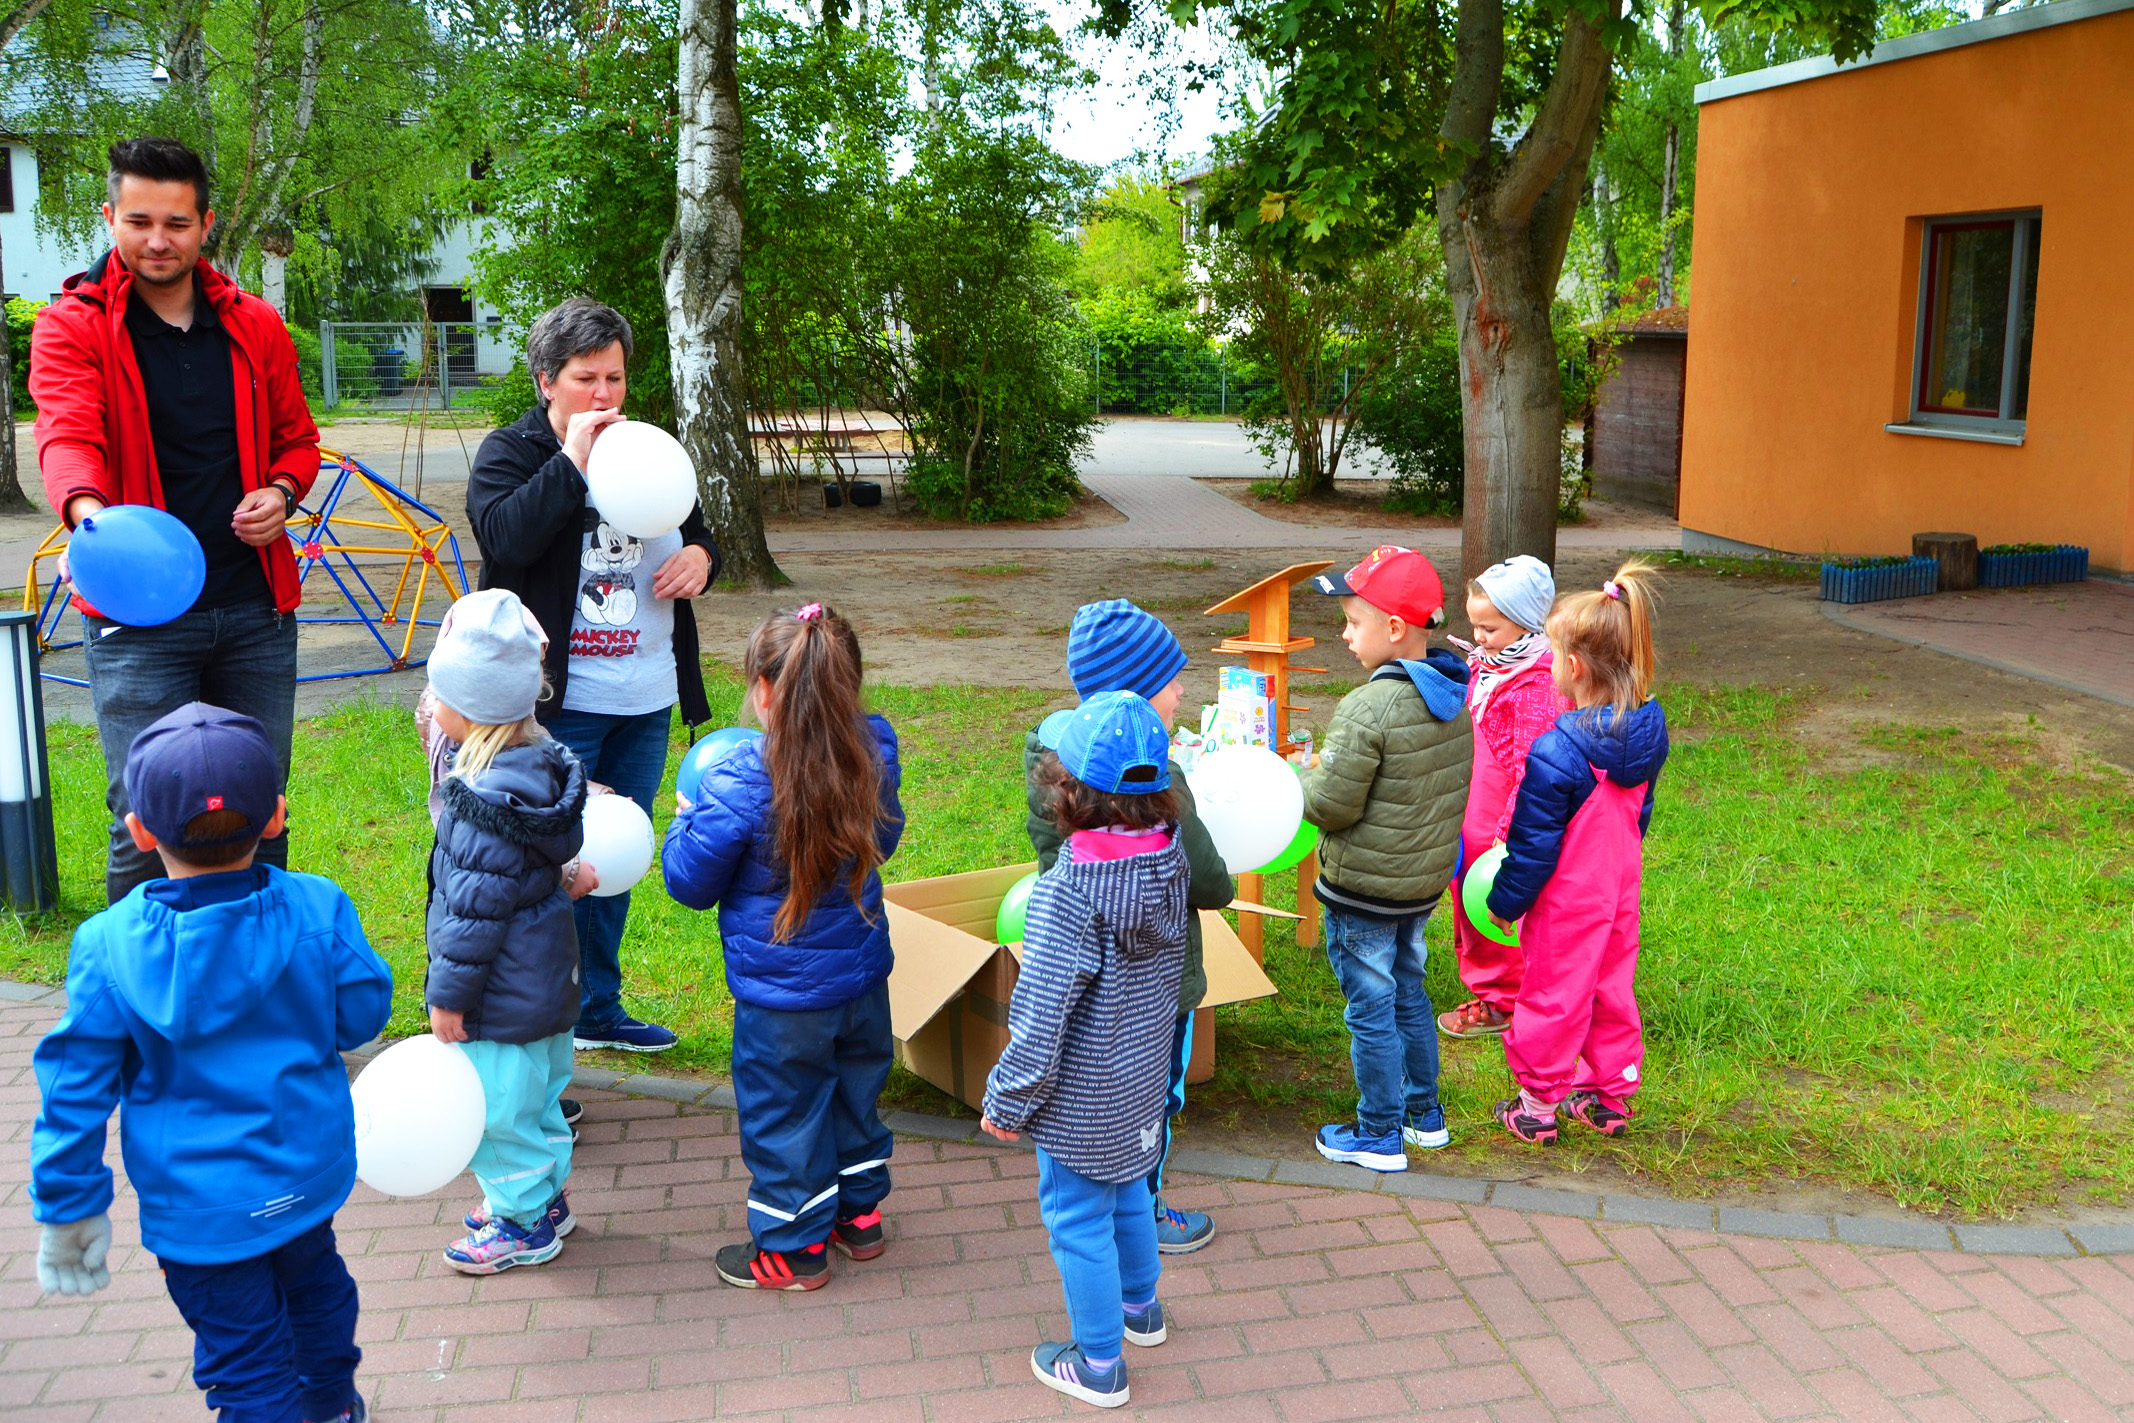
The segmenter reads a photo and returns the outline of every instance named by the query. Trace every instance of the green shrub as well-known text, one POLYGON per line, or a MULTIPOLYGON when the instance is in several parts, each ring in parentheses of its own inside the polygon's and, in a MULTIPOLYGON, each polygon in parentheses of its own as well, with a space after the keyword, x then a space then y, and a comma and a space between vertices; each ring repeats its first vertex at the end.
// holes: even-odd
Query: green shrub
POLYGON ((1457 332, 1448 326, 1379 376, 1358 404, 1356 439, 1379 452, 1394 475, 1383 507, 1392 512, 1426 516, 1455 515, 1461 510, 1464 479, 1464 449, 1457 332))
POLYGON ((12 402, 16 415, 32 415, 35 411, 28 392, 31 329, 36 316, 49 304, 24 298, 10 298, 6 303, 12 402))
POLYGON ((1114 289, 1077 303, 1092 332, 1100 380, 1099 398, 1103 411, 1117 413, 1216 414, 1222 404, 1223 373, 1221 351, 1197 328, 1190 311, 1165 304, 1143 289, 1114 289))
POLYGON ((515 362, 507 374, 491 384, 485 384, 474 393, 473 406, 486 412, 492 423, 500 428, 515 423, 538 404, 538 393, 530 373, 522 362, 515 362))
MULTIPOLYGON (((337 394, 341 404, 365 403, 375 398, 378 392, 371 356, 367 348, 358 343, 337 336, 335 342, 337 394)), ((287 328, 297 354, 300 383, 308 400, 323 406, 324 396, 321 338, 316 330, 291 324, 287 328)))

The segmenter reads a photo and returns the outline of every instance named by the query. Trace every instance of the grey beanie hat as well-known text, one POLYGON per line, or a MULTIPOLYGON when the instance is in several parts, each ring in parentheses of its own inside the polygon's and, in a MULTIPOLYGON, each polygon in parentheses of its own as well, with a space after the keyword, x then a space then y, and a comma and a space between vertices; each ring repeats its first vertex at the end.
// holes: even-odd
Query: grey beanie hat
POLYGON ((429 680, 437 699, 472 722, 479 724, 511 724, 532 716, 542 688, 544 637, 540 626, 514 593, 500 588, 471 593, 454 603, 427 664, 429 680))

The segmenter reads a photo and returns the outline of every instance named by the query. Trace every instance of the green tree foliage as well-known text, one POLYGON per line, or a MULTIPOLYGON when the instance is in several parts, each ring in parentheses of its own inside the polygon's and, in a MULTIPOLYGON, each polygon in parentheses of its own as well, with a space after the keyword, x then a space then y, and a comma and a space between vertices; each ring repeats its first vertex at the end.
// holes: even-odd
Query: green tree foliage
POLYGON ((1083 225, 1074 268, 1076 292, 1085 298, 1134 292, 1146 307, 1180 307, 1187 302, 1183 208, 1162 181, 1126 172, 1111 179, 1083 225))

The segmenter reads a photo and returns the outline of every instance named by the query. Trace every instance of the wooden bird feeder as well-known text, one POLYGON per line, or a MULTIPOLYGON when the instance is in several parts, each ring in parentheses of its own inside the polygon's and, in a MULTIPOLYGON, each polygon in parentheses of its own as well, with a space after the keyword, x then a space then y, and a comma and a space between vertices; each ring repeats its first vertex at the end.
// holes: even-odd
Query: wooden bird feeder
MULTIPOLYGON (((1227 637, 1213 649, 1219 653, 1242 654, 1251 670, 1269 676, 1273 748, 1279 755, 1287 752, 1290 712, 1311 710, 1288 702, 1290 671, 1324 673, 1326 668, 1291 663, 1291 655, 1315 645, 1315 639, 1292 635, 1290 599, 1294 585, 1332 566, 1331 560, 1290 565, 1210 607, 1203 615, 1245 612, 1248 624, 1244 637, 1227 637)), ((1318 943, 1319 907, 1310 890, 1318 869, 1315 852, 1297 864, 1297 943, 1308 948, 1318 943)), ((1261 915, 1240 914, 1239 936, 1257 960, 1263 957, 1261 915)), ((1263 902, 1262 877, 1254 873, 1238 876, 1238 898, 1256 903, 1263 902)))

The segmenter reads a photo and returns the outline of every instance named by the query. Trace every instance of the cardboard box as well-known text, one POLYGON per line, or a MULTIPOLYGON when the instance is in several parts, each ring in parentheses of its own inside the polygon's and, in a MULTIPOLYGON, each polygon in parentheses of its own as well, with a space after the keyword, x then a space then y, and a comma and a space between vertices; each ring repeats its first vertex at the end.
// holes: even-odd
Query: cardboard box
MULTIPOLYGON (((883 888, 896 964, 889 981, 893 1029, 906 1065, 916 1074, 974 1108, 981 1107, 986 1079, 1008 1041, 1007 1008, 1019 971, 1019 946, 996 943, 997 908, 1010 887, 1037 867, 1031 863, 888 885, 883 888)), ((1277 990, 1220 913, 1200 911, 1209 990, 1195 1024, 1195 1050, 1188 1081, 1205 1081, 1213 1073, 1213 1006, 1272 996, 1277 990)))

